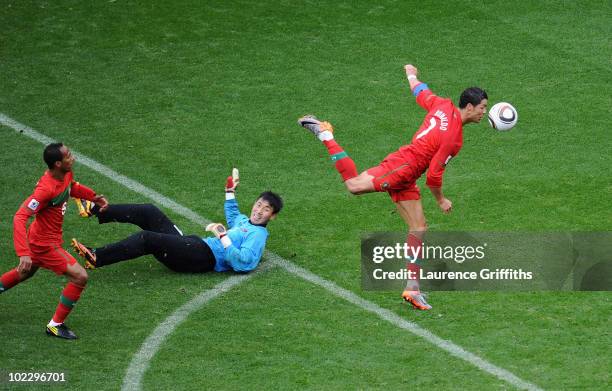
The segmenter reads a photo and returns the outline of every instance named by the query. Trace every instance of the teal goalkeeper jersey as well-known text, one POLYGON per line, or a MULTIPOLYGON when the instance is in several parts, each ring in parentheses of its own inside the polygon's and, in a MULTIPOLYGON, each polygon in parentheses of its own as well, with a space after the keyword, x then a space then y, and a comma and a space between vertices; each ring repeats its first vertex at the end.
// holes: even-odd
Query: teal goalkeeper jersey
POLYGON ((248 217, 240 212, 236 199, 225 200, 224 208, 228 229, 228 235, 232 242, 229 247, 224 248, 220 240, 215 237, 207 237, 202 239, 211 249, 216 259, 215 271, 220 272, 232 270, 238 272, 248 272, 256 268, 263 254, 267 238, 269 234, 265 227, 251 224, 248 217))

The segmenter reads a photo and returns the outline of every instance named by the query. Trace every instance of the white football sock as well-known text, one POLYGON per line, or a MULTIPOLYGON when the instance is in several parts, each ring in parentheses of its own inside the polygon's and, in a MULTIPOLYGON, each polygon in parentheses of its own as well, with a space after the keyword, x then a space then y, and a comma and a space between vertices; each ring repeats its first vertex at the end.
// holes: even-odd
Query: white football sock
POLYGON ((328 131, 323 131, 319 133, 317 137, 318 137, 320 141, 328 141, 334 139, 333 134, 332 132, 328 131))

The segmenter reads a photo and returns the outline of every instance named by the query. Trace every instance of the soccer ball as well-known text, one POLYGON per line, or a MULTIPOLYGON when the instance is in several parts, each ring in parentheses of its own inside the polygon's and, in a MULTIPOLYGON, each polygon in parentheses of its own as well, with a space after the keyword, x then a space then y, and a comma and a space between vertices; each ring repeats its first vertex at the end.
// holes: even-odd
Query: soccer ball
POLYGON ((488 114, 488 120, 491 127, 497 130, 502 131, 507 131, 513 128, 516 124, 518 120, 518 114, 515 108, 510 104, 506 102, 499 102, 491 107, 488 114))

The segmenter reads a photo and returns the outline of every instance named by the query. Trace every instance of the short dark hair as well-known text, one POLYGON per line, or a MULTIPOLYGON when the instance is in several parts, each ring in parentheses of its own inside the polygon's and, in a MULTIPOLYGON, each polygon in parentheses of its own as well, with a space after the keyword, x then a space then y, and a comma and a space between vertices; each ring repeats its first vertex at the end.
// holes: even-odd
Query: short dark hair
POLYGON ((464 90, 461 95, 459 101, 459 108, 465 108, 469 102, 474 106, 478 105, 483 99, 488 99, 488 95, 487 95, 486 91, 478 87, 471 87, 464 90))
POLYGON ((277 194, 271 191, 264 191, 259 195, 258 199, 262 199, 268 202, 272 208, 273 210, 273 214, 276 214, 281 211, 281 210, 283 206, 283 201, 281 197, 277 194))
POLYGON ((43 158, 49 169, 55 168, 54 167, 55 162, 63 160, 63 155, 60 149, 64 146, 62 142, 58 143, 53 143, 46 146, 43 153, 43 158))

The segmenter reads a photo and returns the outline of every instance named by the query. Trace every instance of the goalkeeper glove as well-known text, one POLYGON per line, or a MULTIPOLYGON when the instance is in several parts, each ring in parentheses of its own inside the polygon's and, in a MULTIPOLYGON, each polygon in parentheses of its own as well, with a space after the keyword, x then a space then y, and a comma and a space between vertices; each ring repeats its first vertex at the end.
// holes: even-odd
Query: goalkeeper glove
POLYGON ((237 168, 233 168, 232 171, 232 175, 227 177, 225 188, 226 193, 227 192, 235 192, 237 185, 238 187, 239 181, 239 172, 237 168))
POLYGON ((232 243, 231 239, 227 235, 227 231, 223 224, 217 223, 211 223, 206 226, 206 231, 209 231, 213 233, 221 242, 224 248, 226 248, 233 244, 232 243))

